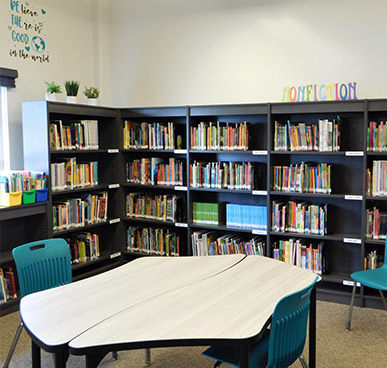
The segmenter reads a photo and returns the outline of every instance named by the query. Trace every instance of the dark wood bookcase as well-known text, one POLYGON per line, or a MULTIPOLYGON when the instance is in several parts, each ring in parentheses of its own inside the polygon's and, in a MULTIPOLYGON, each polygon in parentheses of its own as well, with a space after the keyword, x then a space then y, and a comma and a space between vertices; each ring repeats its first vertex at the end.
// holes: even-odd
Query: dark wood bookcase
MULTIPOLYGON (((381 255, 384 250, 384 241, 371 239, 366 236, 366 209, 376 207, 387 213, 387 197, 368 195, 366 189, 366 170, 371 168, 374 160, 387 160, 387 152, 367 152, 367 129, 370 120, 387 121, 387 100, 375 100, 334 101, 299 103, 280 103, 134 108, 110 108, 41 101, 23 103, 23 119, 25 170, 43 170, 50 175, 50 164, 61 158, 74 156, 85 161, 97 160, 99 164, 99 187, 49 192, 48 203, 25 206, 1 211, 1 246, 2 262, 12 262, 10 253, 13 247, 21 243, 43 237, 65 237, 77 231, 96 231, 100 236, 101 257, 97 260, 74 266, 75 279, 98 273, 146 253, 128 249, 128 227, 163 228, 181 235, 180 255, 189 256, 193 254, 191 235, 199 231, 212 231, 218 236, 232 233, 244 238, 260 236, 265 244, 264 255, 273 257, 273 245, 278 241, 292 238, 324 243, 325 271, 322 276, 323 280, 318 289, 318 297, 323 300, 349 303, 352 283, 349 274, 364 268, 364 257, 374 249, 381 255), (333 152, 307 151, 275 151, 274 146, 275 124, 303 123, 310 126, 318 124, 319 119, 340 120, 340 148, 333 152), (52 231, 52 202, 67 198, 91 191, 108 191, 108 222, 57 232, 52 231), (231 228, 222 223, 216 226, 193 224, 193 202, 231 203, 267 206, 267 231, 259 231, 249 228, 231 228), (251 190, 190 187, 190 165, 196 162, 249 162, 258 168, 254 186, 251 190), (312 204, 328 206, 327 233, 320 235, 274 231, 272 227, 272 201, 304 201, 312 204), (280 191, 274 188, 274 167, 294 165, 302 162, 317 164, 329 164, 331 168, 331 194, 280 191), (52 120, 68 121, 98 119, 99 150, 50 151, 48 126, 52 120), (249 145, 246 150, 196 149, 191 146, 191 129, 201 123, 227 123, 234 125, 245 121, 249 127, 249 145), (127 163, 147 158, 175 159, 184 163, 183 185, 155 185, 127 182, 127 163), (148 196, 165 195, 176 195, 184 199, 180 204, 180 218, 174 222, 128 216, 126 209, 127 195, 137 192, 148 196), (175 149, 124 148, 124 130, 125 120, 137 124, 172 123, 175 130, 175 149), (5 227, 21 228, 26 215, 31 222, 31 239, 17 239, 4 231, 5 227), (182 144, 177 146, 177 135, 182 144)), ((382 304, 374 291, 360 286, 358 305, 381 308, 382 304)))

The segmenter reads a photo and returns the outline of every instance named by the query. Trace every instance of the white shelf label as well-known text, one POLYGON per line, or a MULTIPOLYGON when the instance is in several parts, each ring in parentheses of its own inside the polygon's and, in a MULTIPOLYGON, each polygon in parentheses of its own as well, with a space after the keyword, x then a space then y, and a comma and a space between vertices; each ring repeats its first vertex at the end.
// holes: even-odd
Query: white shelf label
POLYGON ((109 189, 119 188, 120 186, 120 184, 116 183, 118 184, 109 184, 109 189))
POLYGON ((187 228, 188 226, 188 224, 186 223, 175 223, 175 226, 178 227, 182 227, 187 228))
POLYGON ((361 195, 345 195, 344 199, 345 198, 347 200, 363 200, 363 196, 361 195))
POLYGON ((187 150, 185 149, 174 149, 174 153, 177 154, 187 154, 187 150))
POLYGON ((346 243, 361 244, 361 239, 353 238, 343 238, 343 242, 346 243))
POLYGON ((116 219, 111 219, 109 222, 109 224, 113 224, 118 223, 120 222, 120 218, 114 218, 116 219))
POLYGON ((252 234, 261 235, 267 235, 267 234, 266 230, 258 230, 254 229, 256 230, 252 230, 252 234))
POLYGON ((108 149, 108 153, 118 153, 119 151, 119 149, 108 149))
POLYGON ((174 189, 180 191, 187 191, 187 187, 185 186, 175 186, 174 189))
POLYGON ((252 195, 267 195, 267 191, 263 190, 253 190, 252 193, 252 195))
POLYGON ((253 150, 252 153, 252 155, 267 155, 267 151, 265 150, 253 150))
POLYGON ((110 259, 111 259, 121 256, 121 252, 116 252, 118 253, 114 253, 110 255, 110 259))
MULTIPOLYGON (((355 282, 353 281, 347 280, 343 280, 343 285, 350 286, 354 286, 355 284, 355 282)), ((361 284, 357 282, 356 285, 358 287, 362 286, 361 285, 361 284)))
POLYGON ((362 151, 346 151, 345 154, 347 156, 364 156, 364 152, 362 151))

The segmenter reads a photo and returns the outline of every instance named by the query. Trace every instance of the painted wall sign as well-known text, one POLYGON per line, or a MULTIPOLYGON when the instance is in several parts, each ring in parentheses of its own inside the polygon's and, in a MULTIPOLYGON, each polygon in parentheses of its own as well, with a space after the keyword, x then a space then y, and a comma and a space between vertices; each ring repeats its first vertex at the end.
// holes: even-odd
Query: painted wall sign
POLYGON ((319 85, 315 84, 311 84, 297 87, 293 86, 291 87, 285 86, 283 90, 282 102, 298 102, 321 101, 348 100, 354 100, 358 99, 357 94, 357 82, 351 82, 346 84, 344 83, 338 84, 340 83, 323 84, 319 85))
POLYGON ((34 5, 27 1, 10 0, 10 15, 8 28, 9 32, 9 39, 11 46, 9 52, 10 56, 23 59, 26 59, 42 63, 46 63, 50 62, 50 56, 46 46, 46 35, 45 30, 47 13, 45 9, 35 9, 34 5))

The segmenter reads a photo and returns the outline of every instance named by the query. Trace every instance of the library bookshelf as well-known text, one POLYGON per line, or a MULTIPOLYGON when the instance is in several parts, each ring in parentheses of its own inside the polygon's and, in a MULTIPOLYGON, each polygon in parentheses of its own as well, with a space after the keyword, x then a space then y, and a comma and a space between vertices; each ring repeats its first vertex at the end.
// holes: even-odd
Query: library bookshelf
MULTIPOLYGON (((349 303, 352 288, 351 273, 379 263, 384 250, 385 222, 387 217, 386 168, 387 155, 385 122, 387 118, 387 100, 330 101, 320 102, 129 108, 108 108, 50 102, 23 102, 23 120, 25 169, 44 170, 52 177, 51 164, 73 157, 79 162, 98 161, 98 186, 57 190, 50 188, 46 213, 37 226, 44 236, 68 238, 79 232, 96 232, 100 238, 100 259, 74 265, 74 277, 83 277, 148 254, 167 256, 241 252, 265 255, 307 267, 322 275, 323 280, 316 293, 321 300, 349 303), (108 192, 107 221, 76 228, 53 230, 53 204, 99 192, 108 192), (49 137, 50 124, 60 119, 65 126, 80 120, 98 120, 99 148, 91 150, 51 151, 49 137)), ((382 309, 377 293, 359 286, 357 304, 382 309)))

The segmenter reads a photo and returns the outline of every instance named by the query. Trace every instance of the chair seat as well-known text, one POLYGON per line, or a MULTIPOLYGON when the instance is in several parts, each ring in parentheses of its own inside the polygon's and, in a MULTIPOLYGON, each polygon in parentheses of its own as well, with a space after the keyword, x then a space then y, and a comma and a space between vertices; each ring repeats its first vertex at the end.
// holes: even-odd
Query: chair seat
MULTIPOLYGON (((262 368, 266 367, 268 358, 268 351, 270 331, 268 328, 265 332, 261 340, 250 347, 249 360, 249 366, 256 368, 262 368)), ((226 346, 211 346, 201 354, 207 356, 211 358, 234 366, 239 368, 239 360, 240 354, 239 349, 228 345, 226 346)))
POLYGON ((372 288, 381 290, 386 291, 387 289, 387 265, 385 265, 380 268, 372 270, 368 270, 355 272, 351 274, 351 278, 365 286, 372 288))

